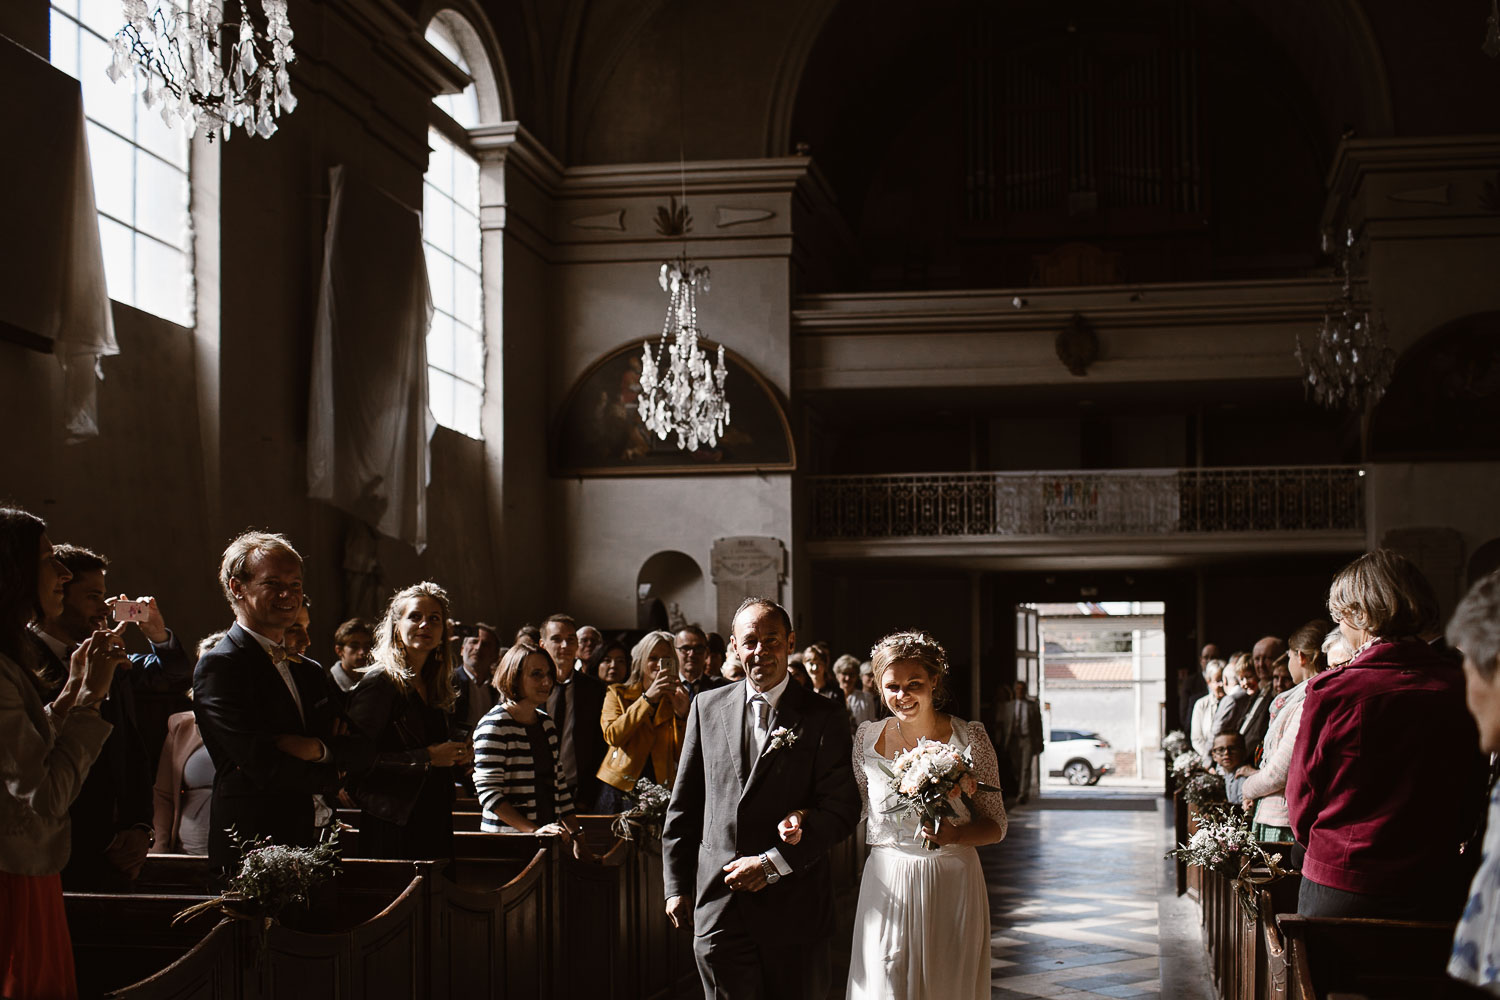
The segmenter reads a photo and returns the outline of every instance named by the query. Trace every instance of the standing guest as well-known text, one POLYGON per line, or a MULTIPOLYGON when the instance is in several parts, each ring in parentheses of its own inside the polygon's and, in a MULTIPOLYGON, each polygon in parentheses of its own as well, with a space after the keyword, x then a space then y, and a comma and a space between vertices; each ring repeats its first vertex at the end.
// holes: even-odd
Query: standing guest
MULTIPOLYGON (((154 790, 154 841, 150 853, 176 853, 206 856, 214 770, 212 760, 203 744, 193 711, 186 711, 169 715, 167 737, 160 755, 154 790)), ((214 648, 228 632, 220 631, 201 639, 196 649, 199 658, 214 648)))
POLYGON ((283 644, 289 657, 294 657, 301 660, 311 645, 310 632, 310 607, 305 597, 302 606, 299 610, 297 618, 285 631, 283 644))
MULTIPOLYGON (((862 688, 870 695, 876 705, 877 719, 886 717, 889 713, 876 685, 871 662, 867 660, 860 663, 860 679, 862 688)), ((1002 777, 1009 765, 1002 755, 1001 765, 1002 777)), ((1006 700, 1008 701, 1013 694, 1007 688, 1006 700)))
POLYGON ((878 717, 873 699, 861 686, 859 676, 859 661, 853 656, 846 654, 839 657, 834 666, 834 673, 845 699, 846 708, 850 715, 852 729, 856 730, 862 723, 875 721, 878 717))
POLYGON ((1354 658, 1354 650, 1349 644, 1342 631, 1336 628, 1329 633, 1322 645, 1322 651, 1327 664, 1327 669, 1341 668, 1354 658))
POLYGON ((1179 727, 1185 732, 1190 732, 1193 710, 1200 699, 1209 693, 1206 681, 1208 662, 1219 658, 1218 648, 1214 643, 1208 643, 1201 649, 1196 669, 1186 666, 1178 667, 1178 683, 1179 727))
POLYGON ((489 624, 477 623, 474 627, 474 635, 465 636, 460 645, 461 662, 451 673, 450 683, 455 695, 453 703, 454 737, 467 741, 480 721, 497 704, 498 694, 493 685, 493 674, 501 653, 498 632, 489 624))
POLYGON ((351 778, 352 797, 361 805, 359 853, 368 858, 431 860, 452 858, 456 768, 469 762, 471 751, 468 741, 450 739, 448 713, 456 697, 451 684, 449 602, 447 593, 435 583, 422 582, 395 594, 377 628, 371 668, 349 697, 348 716, 356 728, 375 743, 373 767, 351 778))
MULTIPOLYGON (((1500 570, 1478 580, 1459 604, 1447 626, 1446 643, 1462 652, 1467 706, 1478 727, 1480 751, 1492 755, 1500 753, 1500 570)), ((1493 993, 1500 993, 1500 783, 1492 787, 1481 864, 1470 885, 1468 901, 1455 933, 1452 954, 1446 971, 1454 978, 1493 993)))
MULTIPOLYGON (((128 677, 138 661, 143 671, 168 671, 181 677, 187 658, 179 642, 166 630, 153 600, 148 607, 156 621, 138 623, 151 626, 160 645, 152 644, 152 652, 128 659, 114 675, 109 697, 100 705, 100 714, 114 728, 71 807, 72 845, 68 864, 62 871, 65 890, 91 892, 125 892, 139 873, 153 842, 153 779, 147 751, 138 726, 134 687, 128 677)), ((65 587, 62 614, 45 619, 35 633, 54 676, 68 674, 64 665, 77 643, 109 625, 111 600, 106 599, 108 559, 78 546, 57 545, 53 552, 73 577, 65 587)))
POLYGON ((803 652, 793 652, 787 658, 788 667, 793 681, 805 689, 811 688, 808 676, 803 665, 803 652))
POLYGON ((1192 747, 1202 757, 1208 759, 1213 737, 1213 719, 1218 708, 1225 696, 1225 684, 1223 678, 1226 665, 1224 661, 1215 659, 1206 664, 1206 682, 1210 692, 1193 705, 1188 733, 1192 747))
POLYGON ((833 675, 830 659, 820 645, 814 645, 806 648, 803 653, 802 665, 809 682, 810 690, 816 694, 843 704, 844 698, 843 693, 833 675))
POLYGON ((584 664, 589 664, 593 662, 601 649, 604 638, 602 632, 592 625, 579 626, 577 631, 578 647, 578 659, 584 664))
POLYGON ((331 684, 337 695, 346 696, 358 684, 369 664, 370 653, 373 647, 374 633, 373 627, 362 618, 356 617, 344 621, 335 632, 334 641, 335 659, 328 672, 331 684))
POLYGON ((1264 636, 1252 647, 1251 662, 1263 689, 1269 689, 1274 662, 1286 652, 1286 643, 1277 636, 1264 636))
POLYGON ((1014 691, 1011 685, 1001 685, 997 690, 993 713, 992 744, 996 750, 1001 787, 1007 808, 1013 807, 1019 799, 1019 775, 1015 768, 1016 756, 1013 745, 1015 739, 1016 719, 1014 709, 1014 691))
POLYGON ((1290 652, 1281 654, 1273 664, 1271 670, 1271 691, 1273 698, 1271 713, 1273 720, 1275 713, 1275 698, 1289 690, 1298 682, 1293 679, 1290 666, 1290 652))
POLYGON ((745 672, 742 660, 733 649, 727 649, 725 660, 720 672, 725 680, 731 683, 737 683, 745 678, 745 672))
POLYGON ((1464 703, 1464 671, 1418 637, 1438 625, 1438 604, 1430 585, 1412 562, 1391 550, 1378 549, 1356 559, 1337 574, 1330 589, 1327 607, 1357 655, 1341 669, 1326 671, 1308 683, 1301 723, 1302 731, 1318 737, 1297 740, 1285 785, 1290 821, 1297 842, 1306 848, 1297 912, 1309 916, 1351 916, 1448 921, 1459 917, 1469 874, 1459 849, 1475 828, 1481 811, 1485 764, 1478 752, 1479 733, 1464 703))
POLYGON ((1248 775, 1242 773, 1246 757, 1243 737, 1238 732, 1230 731, 1216 733, 1210 751, 1210 758, 1216 771, 1224 780, 1226 788, 1226 797, 1231 804, 1238 806, 1242 804, 1242 789, 1248 775))
POLYGON ((73 998, 78 994, 60 876, 70 850, 69 807, 112 729, 98 711, 111 686, 116 669, 125 662, 124 645, 117 631, 99 630, 86 637, 70 655, 63 690, 48 704, 44 703, 35 647, 26 630, 35 620, 61 616, 69 572, 55 557, 42 520, 24 511, 0 507, 0 996, 19 998, 73 998))
POLYGON ((718 686, 723 680, 717 672, 709 670, 710 659, 707 635, 697 625, 687 625, 677 631, 674 638, 681 682, 686 688, 690 698, 705 690, 718 686))
POLYGON ((542 640, 542 632, 541 628, 531 623, 527 623, 519 627, 515 636, 515 642, 520 642, 524 641, 532 643, 534 645, 540 645, 542 640))
MULTIPOLYGON (((685 682, 679 682, 672 633, 654 630, 642 638, 632 650, 632 671, 624 684, 614 684, 608 689, 602 715, 603 736, 610 748, 597 774, 602 788, 594 811, 602 814, 617 814, 629 806, 625 796, 641 777, 669 788, 673 784, 681 752, 686 718, 692 698, 685 682)), ((706 648, 701 658, 706 663, 706 648)))
POLYGON ((209 855, 211 866, 220 871, 237 867, 238 857, 229 835, 231 826, 246 840, 265 838, 283 846, 313 846, 317 839, 315 796, 337 794, 340 771, 362 772, 372 760, 373 746, 367 738, 349 733, 333 699, 325 671, 311 661, 290 658, 283 644, 287 627, 294 623, 302 606, 302 558, 283 535, 250 530, 233 539, 223 554, 218 578, 236 620, 222 641, 200 659, 194 674, 193 707, 201 735, 215 767, 210 826, 209 855))
POLYGON ((624 683, 629 675, 631 668, 630 649, 622 637, 616 636, 604 641, 598 653, 597 665, 590 673, 606 685, 624 683))
POLYGON ((560 742, 553 720, 542 710, 556 683, 557 670, 548 651, 525 641, 516 643, 503 656, 494 680, 502 702, 484 717, 474 735, 475 783, 483 812, 481 829, 485 832, 501 832, 508 827, 519 831, 559 836, 574 845, 575 856, 583 851, 572 791, 563 774, 560 759, 560 742))
POLYGON ((1237 690, 1227 693, 1217 709, 1213 722, 1214 733, 1230 731, 1243 733, 1253 711, 1257 711, 1260 704, 1269 701, 1269 691, 1262 691, 1259 677, 1246 658, 1235 670, 1238 686, 1237 690))
POLYGON ((582 669, 577 659, 576 624, 570 616, 557 612, 543 621, 541 646, 548 652, 556 666, 556 681, 545 709, 558 731, 560 762, 576 803, 592 803, 598 799, 600 783, 596 775, 605 755, 605 743, 602 732, 601 721, 606 685, 582 669))
POLYGON ((1264 745, 1263 763, 1259 770, 1246 764, 1247 779, 1242 788, 1242 803, 1248 813, 1253 810, 1254 824, 1251 832, 1259 841, 1284 842, 1292 839, 1285 795, 1286 778, 1299 731, 1307 687, 1305 682, 1327 667, 1320 647, 1331 624, 1324 620, 1314 620, 1299 628, 1289 639, 1287 653, 1277 660, 1282 666, 1275 671, 1286 670, 1294 685, 1276 695, 1271 708, 1271 719, 1264 745))
POLYGON ((723 636, 716 632, 710 632, 706 635, 709 652, 709 661, 708 672, 717 677, 723 678, 723 669, 726 658, 727 648, 723 636))
POLYGON ((1022 805, 1028 802, 1034 787, 1036 758, 1041 754, 1044 744, 1040 706, 1036 700, 1029 697, 1027 683, 1023 680, 1017 680, 1014 685, 1014 699, 1012 703, 1014 722, 1012 742, 1012 760, 1018 779, 1018 800, 1022 805))

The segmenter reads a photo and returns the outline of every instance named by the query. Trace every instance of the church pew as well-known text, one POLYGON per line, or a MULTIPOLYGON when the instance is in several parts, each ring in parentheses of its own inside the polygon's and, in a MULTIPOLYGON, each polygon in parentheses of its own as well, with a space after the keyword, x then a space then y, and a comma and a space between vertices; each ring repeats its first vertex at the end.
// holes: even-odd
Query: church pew
POLYGON ((529 861, 458 859, 436 881, 432 898, 432 997, 462 1000, 479 997, 502 997, 508 1000, 536 1000, 556 996, 554 959, 556 908, 552 897, 554 853, 545 848, 537 850, 529 861))
MULTIPOLYGON (((1211 972, 1220 995, 1227 1000, 1261 1000, 1265 997, 1269 975, 1269 962, 1263 919, 1259 913, 1247 914, 1241 906, 1231 878, 1198 868, 1200 875, 1203 933, 1211 972)), ((1272 912, 1295 911, 1300 877, 1294 872, 1269 885, 1272 912)), ((1268 869, 1254 868, 1249 873, 1253 879, 1269 875, 1268 869)), ((1264 845, 1285 856, 1283 845, 1264 845)))
POLYGON ((1361 996, 1369 1000, 1442 1000, 1446 998, 1476 998, 1490 995, 1450 979, 1446 974, 1455 924, 1448 922, 1421 922, 1357 918, 1317 918, 1282 912, 1274 918, 1285 947, 1289 1000, 1326 1000, 1335 995, 1361 996))
POLYGON ((81 996, 95 996, 151 977, 192 951, 213 928, 219 914, 207 913, 172 927, 173 916, 206 898, 202 892, 191 894, 112 894, 66 893, 64 899, 81 996))

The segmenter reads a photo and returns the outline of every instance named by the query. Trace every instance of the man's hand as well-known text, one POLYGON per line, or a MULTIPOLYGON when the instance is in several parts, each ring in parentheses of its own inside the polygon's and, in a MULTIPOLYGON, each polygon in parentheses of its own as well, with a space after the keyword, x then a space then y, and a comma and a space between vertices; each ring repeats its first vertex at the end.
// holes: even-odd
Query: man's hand
MULTIPOLYGON (((169 640, 170 636, 155 598, 150 596, 142 596, 135 600, 140 603, 146 605, 148 613, 147 618, 137 623, 141 631, 148 640, 156 645, 163 645, 169 640)), ((126 595, 121 594, 117 600, 127 600, 126 595)))
POLYGON ((284 734, 275 737, 274 744, 283 752, 304 761, 315 763, 322 759, 324 752, 323 744, 318 740, 312 737, 289 734, 284 734))
POLYGON ((731 890, 755 892, 765 888, 768 883, 766 878, 764 866, 758 856, 749 856, 734 859, 722 869, 725 873, 724 881, 731 890))
POLYGON ((132 880, 137 878, 149 853, 151 835, 138 827, 133 827, 118 832, 105 850, 106 860, 132 880))
POLYGON ((1251 765, 1247 764, 1241 766, 1235 773, 1237 777, 1247 778, 1259 772, 1258 769, 1251 765))
POLYGON ((674 895, 666 899, 665 911, 674 928, 681 929, 691 926, 692 907, 688 900, 683 895, 674 895))
POLYGON ((778 825, 778 833, 782 842, 792 845, 799 843, 802 836, 802 822, 805 814, 803 810, 794 810, 785 817, 778 825))

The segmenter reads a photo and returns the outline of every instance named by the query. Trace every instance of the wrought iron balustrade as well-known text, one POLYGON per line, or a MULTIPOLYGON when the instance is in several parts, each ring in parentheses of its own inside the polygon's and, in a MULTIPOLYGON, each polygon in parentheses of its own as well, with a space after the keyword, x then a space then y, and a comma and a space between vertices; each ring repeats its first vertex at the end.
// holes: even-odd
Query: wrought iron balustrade
POLYGON ((1099 535, 1149 536, 1217 533, 1360 531, 1364 526, 1363 472, 1356 466, 1325 467, 1225 468, 955 473, 811 477, 812 538, 820 540, 868 538, 1099 535))

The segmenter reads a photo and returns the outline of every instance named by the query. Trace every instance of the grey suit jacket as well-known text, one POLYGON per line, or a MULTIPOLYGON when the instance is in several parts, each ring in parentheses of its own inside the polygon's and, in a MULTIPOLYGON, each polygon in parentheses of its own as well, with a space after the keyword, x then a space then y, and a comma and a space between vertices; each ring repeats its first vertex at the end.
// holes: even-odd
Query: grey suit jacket
POLYGON ((832 929, 831 882, 825 859, 829 849, 851 834, 859 816, 860 801, 852 770, 852 744, 843 705, 808 692, 795 683, 788 685, 769 723, 772 731, 785 727, 797 735, 793 745, 766 749, 748 767, 741 752, 745 726, 745 681, 702 692, 692 701, 680 762, 663 834, 665 896, 692 894, 696 934, 722 924, 730 907, 739 907, 748 918, 738 924, 771 939, 785 940, 787 934, 825 934, 832 929), (777 847, 793 872, 760 892, 733 892, 724 884, 722 867, 736 857, 757 855, 777 847), (780 842, 777 824, 793 809, 806 810, 801 841, 794 846, 780 842))

